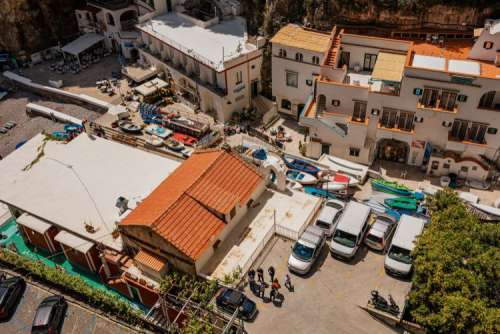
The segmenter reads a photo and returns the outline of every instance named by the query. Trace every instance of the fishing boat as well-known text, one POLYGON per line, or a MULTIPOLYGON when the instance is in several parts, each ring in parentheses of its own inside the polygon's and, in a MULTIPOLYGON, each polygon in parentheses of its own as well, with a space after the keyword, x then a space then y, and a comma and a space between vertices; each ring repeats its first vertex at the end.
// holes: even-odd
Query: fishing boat
POLYGON ((318 188, 309 185, 304 187, 304 192, 311 195, 318 197, 332 199, 334 199, 338 197, 332 192, 331 192, 318 188))
POLYGON ((416 211, 418 207, 417 201, 415 199, 406 197, 398 197, 396 198, 389 198, 384 200, 384 203, 391 208, 394 209, 402 210, 407 211, 416 211))
POLYGON ((156 147, 159 147, 163 145, 163 141, 162 139, 155 136, 150 136, 152 137, 146 138, 145 142, 149 144, 156 147))
POLYGON ((323 185, 323 189, 332 190, 337 189, 341 189, 346 186, 355 186, 359 184, 359 180, 344 174, 338 173, 331 171, 321 171, 317 173, 319 179, 325 182, 323 185), (339 185, 343 187, 338 188, 339 185))
POLYGON ((500 217, 500 209, 495 207, 477 203, 471 203, 470 205, 475 208, 488 214, 493 216, 500 217))
POLYGON ((169 149, 176 152, 180 152, 184 150, 185 146, 180 142, 173 139, 166 139, 164 143, 169 149))
POLYGON ((316 176, 320 170, 320 169, 310 163, 303 160, 293 158, 285 156, 284 155, 283 159, 288 168, 295 170, 296 170, 310 174, 316 176))
POLYGON ((298 182, 304 185, 308 185, 317 183, 318 179, 312 175, 296 170, 288 170, 286 173, 286 177, 290 180, 298 182))
POLYGON ((372 179, 371 184, 373 189, 379 191, 394 194, 401 196, 412 196, 413 194, 412 190, 409 188, 403 185, 393 181, 389 181, 381 179, 372 179))
POLYGON ((141 127, 137 125, 130 122, 130 121, 123 120, 118 122, 118 127, 123 131, 128 133, 132 133, 136 134, 141 132, 142 131, 141 127))

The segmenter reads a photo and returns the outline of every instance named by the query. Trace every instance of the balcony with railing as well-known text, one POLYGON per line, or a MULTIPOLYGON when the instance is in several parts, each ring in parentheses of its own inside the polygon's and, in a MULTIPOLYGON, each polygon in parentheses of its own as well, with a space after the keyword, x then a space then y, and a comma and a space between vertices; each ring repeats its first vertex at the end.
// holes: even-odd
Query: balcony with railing
POLYGON ((132 0, 88 0, 87 3, 94 6, 104 8, 110 10, 118 10, 123 9, 129 6, 132 2, 132 0))
POLYGON ((143 44, 144 45, 139 46, 140 50, 141 50, 159 61, 163 63, 168 67, 176 71, 180 74, 190 79, 219 97, 225 97, 227 94, 225 90, 208 82, 203 81, 195 71, 190 71, 181 63, 175 63, 172 59, 168 57, 162 56, 160 52, 151 49, 147 45, 143 44))

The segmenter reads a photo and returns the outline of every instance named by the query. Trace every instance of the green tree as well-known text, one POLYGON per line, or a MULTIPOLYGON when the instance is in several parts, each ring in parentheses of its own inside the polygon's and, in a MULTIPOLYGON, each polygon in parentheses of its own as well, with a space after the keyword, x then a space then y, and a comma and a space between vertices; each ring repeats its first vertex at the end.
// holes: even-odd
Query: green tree
POLYGON ((500 256, 499 245, 500 225, 481 222, 471 214, 453 191, 447 190, 439 192, 427 202, 431 215, 431 223, 418 240, 413 254, 414 258, 413 288, 410 294, 409 303, 411 314, 417 322, 433 333, 500 333, 500 256))

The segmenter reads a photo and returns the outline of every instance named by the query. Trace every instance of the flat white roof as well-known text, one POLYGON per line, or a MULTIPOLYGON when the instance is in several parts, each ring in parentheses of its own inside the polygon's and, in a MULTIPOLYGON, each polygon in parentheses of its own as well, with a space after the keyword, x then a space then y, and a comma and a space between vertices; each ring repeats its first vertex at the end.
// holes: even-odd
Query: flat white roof
POLYGON ((448 71, 458 73, 476 75, 474 76, 479 76, 480 74, 480 65, 479 63, 474 61, 458 60, 449 60, 448 63, 448 71))
POLYGON ((224 69, 224 61, 237 57, 240 55, 256 50, 255 46, 247 44, 246 23, 244 19, 240 17, 235 17, 231 19, 225 19, 218 23, 205 28, 195 25, 181 14, 172 12, 167 14, 156 17, 140 25, 139 28, 166 43, 189 55, 203 63, 219 71, 224 69))
POLYGON ((350 201, 347 205, 338 223, 337 228, 343 231, 351 234, 356 235, 360 232, 361 228, 370 215, 371 209, 369 206, 354 201, 350 201))
POLYGON ((442 71, 446 70, 446 59, 441 57, 429 56, 415 54, 413 58, 412 66, 415 67, 429 69, 438 70, 442 70, 442 71))
POLYGON ((159 89, 167 87, 168 83, 158 78, 156 78, 143 84, 133 89, 136 91, 140 94, 144 96, 148 96, 154 93, 159 89))
POLYGON ((0 200, 73 233, 85 239, 100 242, 113 249, 120 251, 123 247, 121 238, 114 239, 111 234, 116 227, 116 223, 122 219, 115 205, 118 197, 122 196, 129 200, 129 207, 133 208, 137 202, 149 195, 179 164, 179 162, 98 137, 92 138, 83 133, 67 144, 49 140, 43 147, 44 135, 40 134, 0 161, 0 200), (88 233, 84 224, 90 224, 95 228, 95 233, 88 233), (37 159, 39 150, 44 154, 37 159), (32 162, 31 168, 25 169, 32 162))
POLYGON ((78 251, 82 253, 87 253, 95 244, 94 242, 81 238, 71 233, 65 231, 61 231, 55 236, 54 240, 62 244, 78 251))
POLYGON ((77 56, 84 51, 88 49, 94 45, 104 40, 103 36, 96 33, 86 33, 63 47, 62 46, 62 51, 73 55, 77 56))
POLYGON ((49 230, 52 226, 52 225, 24 212, 20 217, 16 218, 16 222, 21 225, 29 228, 41 234, 43 234, 49 230))

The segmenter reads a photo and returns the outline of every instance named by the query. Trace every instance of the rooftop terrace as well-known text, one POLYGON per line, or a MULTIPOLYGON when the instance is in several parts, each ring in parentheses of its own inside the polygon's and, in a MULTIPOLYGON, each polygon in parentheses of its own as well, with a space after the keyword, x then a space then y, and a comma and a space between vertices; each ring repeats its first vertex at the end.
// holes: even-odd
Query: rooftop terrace
POLYGON ((220 71, 224 69, 224 62, 250 52, 256 50, 255 46, 247 43, 246 21, 240 17, 235 17, 231 19, 225 19, 222 21, 204 28, 195 24, 185 14, 173 12, 160 16, 156 17, 140 25, 139 28, 143 31, 165 43, 189 55, 208 66, 220 71))

